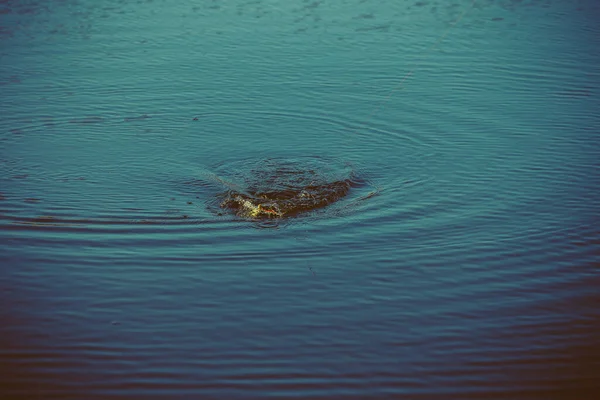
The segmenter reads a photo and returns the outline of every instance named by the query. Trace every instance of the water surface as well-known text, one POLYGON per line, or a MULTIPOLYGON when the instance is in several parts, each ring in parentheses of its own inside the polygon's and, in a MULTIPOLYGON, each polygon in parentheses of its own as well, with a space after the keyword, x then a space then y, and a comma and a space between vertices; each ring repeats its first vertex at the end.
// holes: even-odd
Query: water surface
POLYGON ((599 288, 600 102, 599 5, 594 1, 343 1, 139 1, 2 1, 0 9, 0 398, 162 398, 166 399, 303 398, 353 399, 594 398, 599 389, 599 288), (274 160, 315 160, 315 175, 360 179, 345 197, 327 207, 269 223, 239 216, 219 207, 223 192, 262 177, 260 167, 274 160))

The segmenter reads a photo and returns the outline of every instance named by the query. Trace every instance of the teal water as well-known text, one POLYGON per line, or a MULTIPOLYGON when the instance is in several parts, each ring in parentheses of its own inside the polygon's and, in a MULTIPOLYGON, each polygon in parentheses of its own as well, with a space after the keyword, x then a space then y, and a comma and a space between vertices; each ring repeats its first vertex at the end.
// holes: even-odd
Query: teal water
POLYGON ((306 1, 13 1, 0 2, 0 399, 130 398, 199 399, 278 398, 337 399, 595 398, 600 391, 599 287, 600 103, 600 4, 595 1, 509 0, 404 1, 340 0, 306 1), (219 207, 224 191, 247 188, 254 179, 268 188, 288 159, 295 162, 291 172, 333 180, 351 178, 361 182, 331 206, 282 220, 253 220, 219 207))

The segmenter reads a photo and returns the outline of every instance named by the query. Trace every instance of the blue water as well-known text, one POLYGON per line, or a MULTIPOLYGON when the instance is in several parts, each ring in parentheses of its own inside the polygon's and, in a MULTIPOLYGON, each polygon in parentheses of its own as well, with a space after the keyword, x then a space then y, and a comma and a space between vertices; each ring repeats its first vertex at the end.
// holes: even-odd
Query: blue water
POLYGON ((112 1, 3 1, 0 8, 0 399, 98 398, 223 399, 252 398, 344 399, 593 398, 600 393, 600 211, 600 3, 593 0, 319 1, 112 1), (356 178, 363 182, 330 206, 281 220, 246 219, 219 207, 223 193, 263 179, 262 166, 299 160, 297 172, 356 178))

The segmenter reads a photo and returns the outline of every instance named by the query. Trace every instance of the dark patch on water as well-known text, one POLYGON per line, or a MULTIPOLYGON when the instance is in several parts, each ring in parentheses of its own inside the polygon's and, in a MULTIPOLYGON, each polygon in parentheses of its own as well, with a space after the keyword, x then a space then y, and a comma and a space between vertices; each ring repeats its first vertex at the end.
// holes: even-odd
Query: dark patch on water
POLYGON ((79 118, 73 119, 69 121, 70 123, 79 124, 90 124, 99 123, 104 121, 104 118, 97 116, 88 116, 90 117, 79 118))
MULTIPOLYGON (((210 178, 213 185, 217 183, 227 190, 216 193, 215 198, 207 201, 208 206, 216 215, 224 208, 243 218, 257 219, 291 217, 320 209, 326 212, 328 208, 342 200, 357 200, 353 190, 369 184, 350 165, 336 160, 331 160, 315 157, 304 157, 306 158, 284 159, 246 160, 225 164, 215 168, 215 174, 210 178)), ((205 181, 192 181, 188 183, 202 187, 205 181)))
POLYGON ((257 218, 280 218, 294 216, 301 213, 322 208, 337 201, 347 195, 352 185, 350 180, 318 185, 311 185, 279 191, 258 192, 250 190, 246 193, 234 191, 229 191, 226 197, 221 203, 221 207, 232 209, 238 216, 257 218))
POLYGON ((366 14, 361 14, 353 18, 358 19, 373 19, 375 18, 374 14, 370 13, 364 13, 366 14))
POLYGON ((310 10, 318 8, 321 3, 321 1, 314 1, 308 4, 303 7, 304 10, 310 10))
POLYGON ((582 88, 580 89, 575 88, 571 89, 566 89, 561 91, 555 92, 556 96, 562 97, 575 98, 590 97, 593 93, 591 88, 582 88))
POLYGON ((143 120, 150 118, 150 116, 146 114, 142 114, 144 115, 129 117, 125 117, 124 120, 126 122, 136 121, 143 120))
POLYGON ((388 23, 387 24, 383 24, 374 26, 357 28, 355 30, 356 32, 360 32, 379 31, 388 32, 392 24, 388 23))

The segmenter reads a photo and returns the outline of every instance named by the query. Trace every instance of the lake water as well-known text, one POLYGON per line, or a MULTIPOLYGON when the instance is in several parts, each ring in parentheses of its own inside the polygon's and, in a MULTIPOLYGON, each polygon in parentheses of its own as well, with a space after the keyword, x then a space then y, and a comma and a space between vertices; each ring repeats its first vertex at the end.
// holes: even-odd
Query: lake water
POLYGON ((35 399, 239 399, 369 399, 594 398, 600 387, 600 135, 600 3, 594 0, 493 0, 419 1, 329 0, 115 1, 111 0, 5 1, 0 5, 0 397, 35 399), (331 182, 342 178, 355 181, 347 195, 326 207, 281 219, 242 217, 221 206, 225 193, 281 184, 282 174, 331 182))

